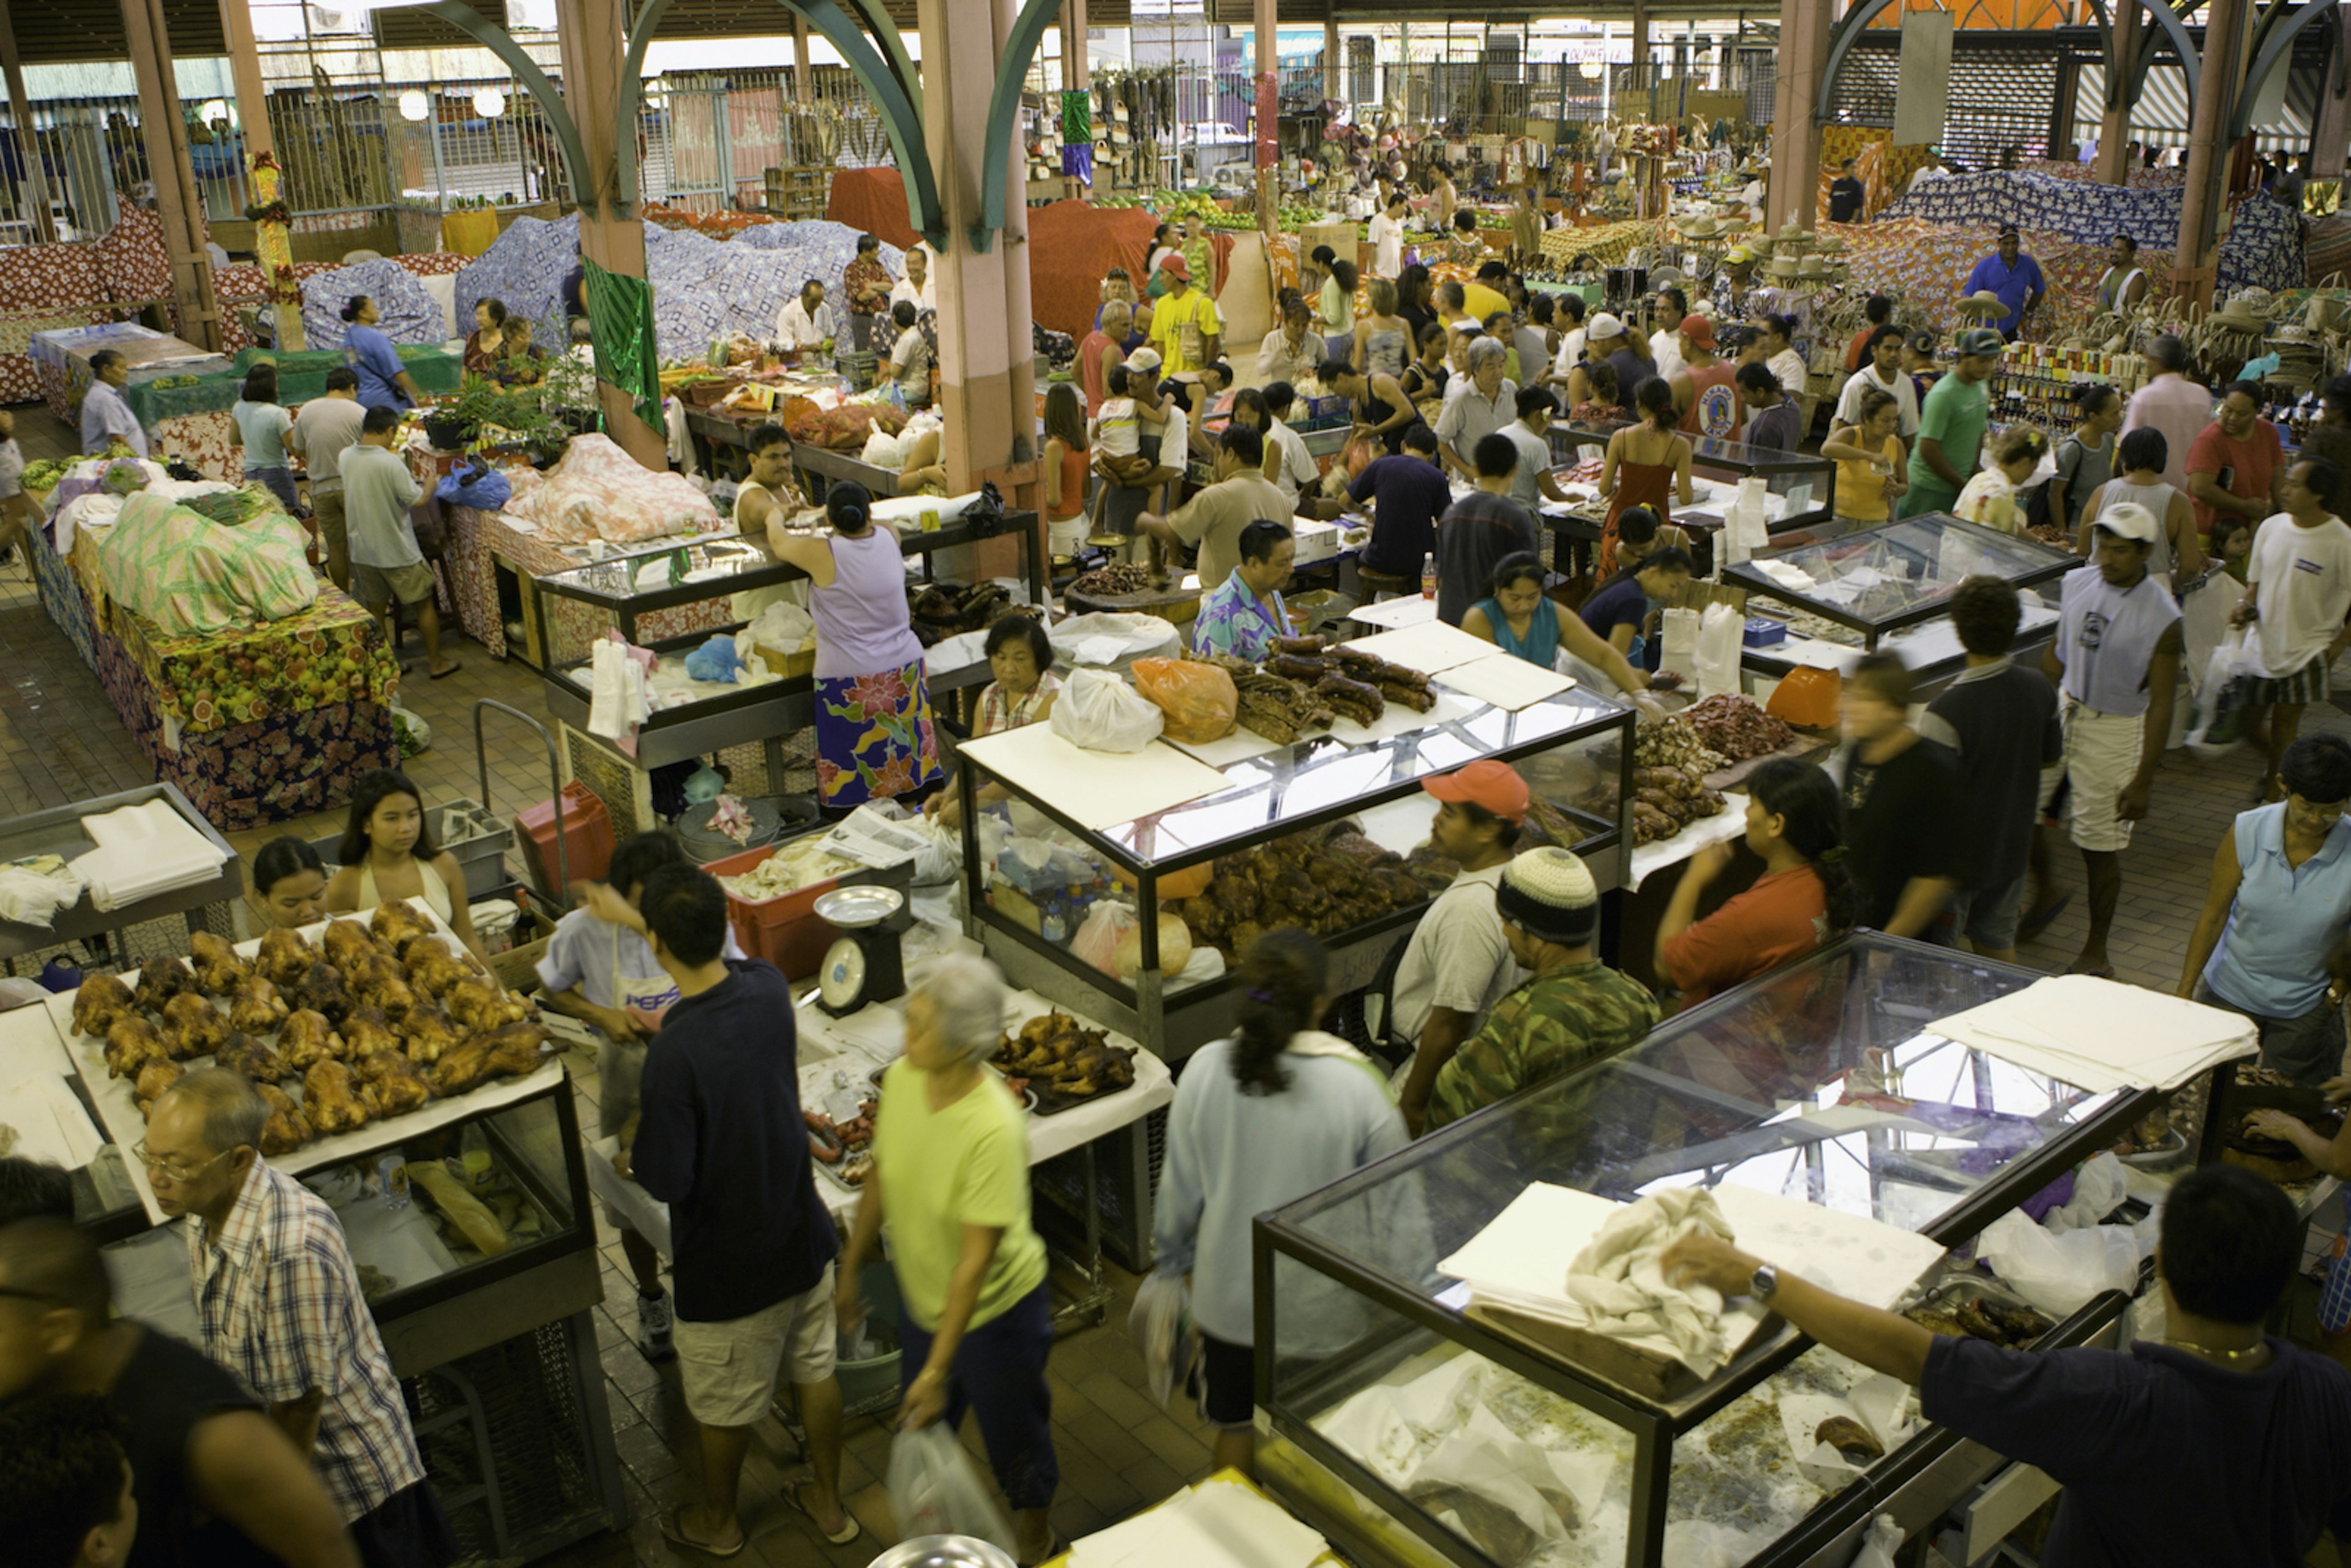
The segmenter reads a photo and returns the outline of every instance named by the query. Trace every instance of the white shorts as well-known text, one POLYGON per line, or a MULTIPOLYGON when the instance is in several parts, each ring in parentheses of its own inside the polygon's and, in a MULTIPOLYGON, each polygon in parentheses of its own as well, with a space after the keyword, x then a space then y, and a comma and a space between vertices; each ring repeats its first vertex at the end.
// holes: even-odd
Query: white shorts
POLYGON ((2133 825, 2116 815, 2118 797, 2137 771, 2145 727, 2145 716, 2120 716, 2100 713, 2069 698, 2062 703, 2065 770, 2071 784, 2069 838, 2077 848, 2095 852, 2116 852, 2128 847, 2133 825))
POLYGON ((703 1426, 740 1428, 753 1424, 769 1409, 779 1375, 800 1386, 821 1384, 833 1377, 838 1347, 834 1302, 835 1265, 829 1264, 819 1282, 809 1291, 742 1318, 716 1323, 676 1319, 672 1333, 687 1410, 703 1426))

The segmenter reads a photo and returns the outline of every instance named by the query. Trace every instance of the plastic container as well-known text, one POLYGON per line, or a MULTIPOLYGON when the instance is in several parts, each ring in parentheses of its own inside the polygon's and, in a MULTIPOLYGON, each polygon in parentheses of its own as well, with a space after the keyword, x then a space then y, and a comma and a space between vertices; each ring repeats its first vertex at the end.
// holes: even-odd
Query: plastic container
POLYGON ((1788 635, 1788 628, 1785 622, 1768 618, 1750 618, 1744 622, 1743 645, 1753 649, 1784 643, 1788 635))
MULTIPOLYGON (((823 894, 840 886, 871 883, 911 890, 914 866, 911 862, 885 870, 861 868, 768 900, 746 900, 727 892, 729 925, 746 954, 769 961, 789 978, 798 980, 812 977, 820 966, 824 953, 840 934, 837 928, 813 913, 815 902, 823 894)), ((721 878, 745 874, 772 856, 777 846, 762 846, 706 863, 705 869, 721 878)))
POLYGON ((869 1313, 861 1332, 878 1353, 865 1359, 851 1359, 845 1352, 836 1362, 836 1375, 844 1408, 852 1413, 888 1407, 897 1402, 901 1386, 898 1334, 902 1309, 893 1269, 885 1259, 869 1259, 861 1270, 860 1289, 869 1313))
POLYGON ((559 884, 562 881, 602 880, 616 845, 613 827, 602 800, 576 780, 564 784, 561 794, 563 852, 559 873, 557 801, 544 800, 517 813, 514 824, 523 837, 524 854, 534 885, 560 906, 569 900, 569 889, 559 884))

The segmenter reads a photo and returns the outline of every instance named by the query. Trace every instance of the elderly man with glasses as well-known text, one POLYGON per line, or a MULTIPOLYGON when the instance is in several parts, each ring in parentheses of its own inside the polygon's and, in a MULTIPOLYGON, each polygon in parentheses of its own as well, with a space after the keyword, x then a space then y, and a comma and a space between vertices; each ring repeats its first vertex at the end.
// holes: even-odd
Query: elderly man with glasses
POLYGON ((459 1555, 448 1521, 427 1480, 400 1388, 361 1290, 342 1228, 327 1204, 295 1179, 267 1166, 258 1150, 269 1107, 248 1080, 214 1067, 188 1073, 155 1102, 138 1153, 163 1212, 185 1217, 192 1280, 207 1355, 239 1375, 318 1468, 369 1568, 442 1568, 459 1555))

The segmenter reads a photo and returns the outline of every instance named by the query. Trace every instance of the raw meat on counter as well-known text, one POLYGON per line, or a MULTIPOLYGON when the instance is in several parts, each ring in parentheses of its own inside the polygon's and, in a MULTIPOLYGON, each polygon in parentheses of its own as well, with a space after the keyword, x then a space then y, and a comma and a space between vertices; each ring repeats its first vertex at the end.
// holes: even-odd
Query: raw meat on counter
POLYGON ((1768 713, 1745 695, 1718 695, 1686 708, 1679 716, 1690 723, 1706 747, 1733 764, 1769 755, 1796 741, 1796 733, 1786 722, 1768 713))

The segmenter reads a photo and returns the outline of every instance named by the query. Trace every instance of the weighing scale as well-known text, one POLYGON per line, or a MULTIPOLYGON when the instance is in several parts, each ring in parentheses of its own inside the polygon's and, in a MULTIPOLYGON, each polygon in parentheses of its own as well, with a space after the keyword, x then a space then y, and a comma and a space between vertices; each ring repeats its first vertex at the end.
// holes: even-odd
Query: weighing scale
POLYGON ((819 970, 818 1006, 834 1017, 847 1016, 872 1003, 892 1000, 905 993, 900 936, 909 921, 901 917, 907 901, 900 890, 888 886, 863 884, 839 888, 820 896, 812 905, 815 915, 842 931, 825 954, 819 970))

